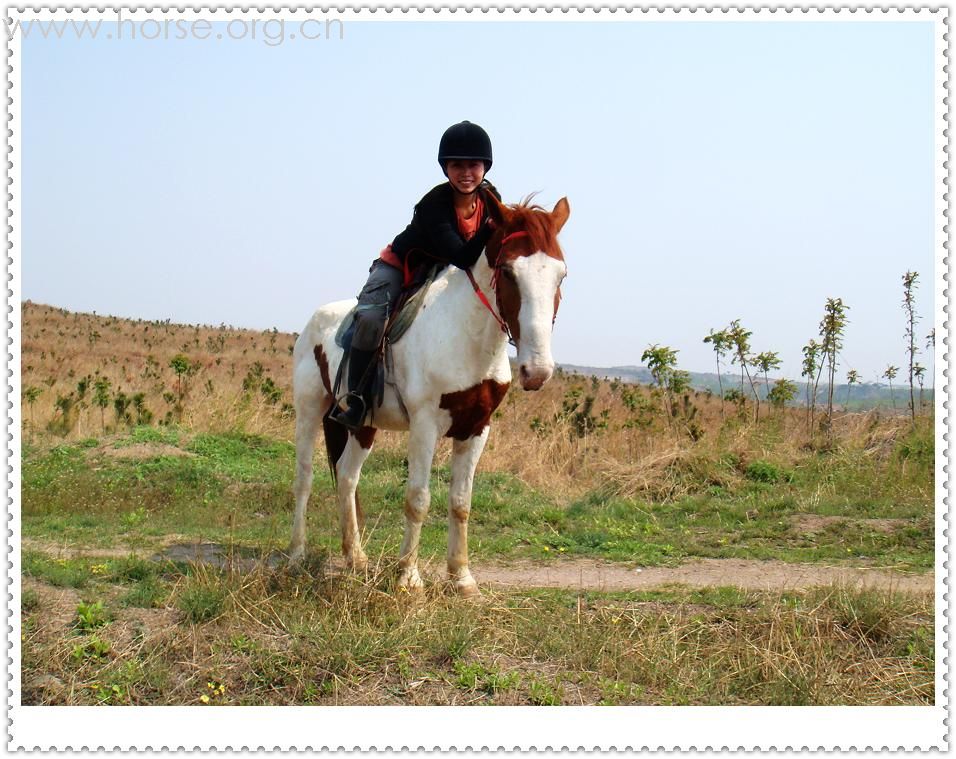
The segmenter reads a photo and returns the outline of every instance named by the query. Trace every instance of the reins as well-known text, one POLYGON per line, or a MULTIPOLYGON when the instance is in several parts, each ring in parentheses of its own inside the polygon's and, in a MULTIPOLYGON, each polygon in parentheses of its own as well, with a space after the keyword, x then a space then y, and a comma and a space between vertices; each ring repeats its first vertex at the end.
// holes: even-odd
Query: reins
MULTIPOLYGON (((465 269, 466 273, 472 285, 479 300, 491 314, 499 325, 502 331, 507 337, 510 344, 514 346, 515 342, 509 327, 505 321, 494 308, 476 281, 470 269, 465 269)), ((504 237, 500 244, 497 258, 494 266, 490 285, 495 295, 496 304, 500 313, 500 304, 498 300, 498 276, 500 268, 501 251, 508 242, 514 239, 528 236, 528 232, 523 230, 514 232, 504 237)))

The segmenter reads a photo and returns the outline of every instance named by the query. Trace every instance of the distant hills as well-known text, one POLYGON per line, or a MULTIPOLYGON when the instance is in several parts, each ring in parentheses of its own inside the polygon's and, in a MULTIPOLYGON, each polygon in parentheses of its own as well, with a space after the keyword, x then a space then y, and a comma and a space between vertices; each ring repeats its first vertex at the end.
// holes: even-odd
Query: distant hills
MULTIPOLYGON (((849 403, 845 408, 861 410, 882 407, 892 409, 895 401, 896 409, 907 409, 909 389, 904 376, 899 384, 894 384, 891 395, 890 386, 877 383, 855 383, 849 390, 849 403)), ((616 379, 623 382, 650 385, 655 383, 649 370, 643 366, 594 367, 570 364, 558 364, 565 373, 611 380, 616 379)), ((720 386, 716 373, 689 372, 691 385, 695 390, 711 392, 718 395, 720 386)), ((734 387, 740 388, 739 372, 721 373, 724 391, 734 387)), ((846 402, 848 385, 836 384, 834 392, 834 402, 842 408, 846 402)), ((805 382, 796 382, 799 391, 793 405, 806 405, 807 391, 805 382)), ((818 404, 826 400, 826 384, 822 379, 818 389, 818 404)), ((762 377, 756 381, 761 400, 765 399, 767 389, 762 377)), ((925 388, 923 392, 924 404, 933 404, 933 389, 925 388)), ((770 377, 771 386, 776 378, 770 377)), ((749 383, 745 389, 750 394, 749 383)))

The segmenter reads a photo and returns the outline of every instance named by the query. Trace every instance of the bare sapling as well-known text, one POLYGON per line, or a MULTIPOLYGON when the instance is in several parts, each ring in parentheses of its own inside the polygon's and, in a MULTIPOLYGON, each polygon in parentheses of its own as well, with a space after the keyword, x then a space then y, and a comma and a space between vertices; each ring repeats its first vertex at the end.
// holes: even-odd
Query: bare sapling
POLYGON ((904 293, 903 302, 903 307, 906 318, 906 326, 904 334, 907 342, 908 370, 909 396, 909 407, 911 420, 915 425, 916 410, 914 394, 914 370, 917 352, 915 327, 919 317, 915 311, 915 291, 918 280, 918 272, 908 271, 902 277, 904 293))

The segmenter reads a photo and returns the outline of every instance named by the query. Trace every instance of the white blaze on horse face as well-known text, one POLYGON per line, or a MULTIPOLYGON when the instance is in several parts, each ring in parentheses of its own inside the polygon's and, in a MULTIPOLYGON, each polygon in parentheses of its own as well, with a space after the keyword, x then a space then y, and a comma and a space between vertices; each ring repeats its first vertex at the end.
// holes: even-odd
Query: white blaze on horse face
POLYGON ((524 390, 537 390, 552 377, 555 365, 551 351, 551 338, 554 315, 554 302, 557 289, 565 275, 567 267, 565 263, 542 252, 514 259, 511 264, 519 290, 521 302, 518 318, 520 333, 517 341, 520 382, 524 390))

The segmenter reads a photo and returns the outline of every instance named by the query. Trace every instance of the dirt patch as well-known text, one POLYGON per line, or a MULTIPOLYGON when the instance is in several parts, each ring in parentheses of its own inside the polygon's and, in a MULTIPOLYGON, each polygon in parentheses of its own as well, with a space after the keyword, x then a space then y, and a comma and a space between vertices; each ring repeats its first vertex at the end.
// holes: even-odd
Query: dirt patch
MULTIPOLYGON (((471 568, 478 583, 511 587, 605 590, 641 590, 670 585, 697 587, 733 586, 749 590, 797 590, 834 584, 912 592, 933 592, 935 575, 898 572, 890 569, 736 559, 695 559, 676 567, 634 567, 588 559, 564 559, 550 564, 525 561, 508 564, 474 562, 471 568)), ((151 548, 137 553, 155 560, 187 561, 235 571, 248 572, 265 567, 276 569, 285 566, 286 556, 280 551, 264 552, 251 548, 183 540, 183 536, 170 536, 151 548)), ((45 552, 51 556, 90 557, 123 557, 131 555, 129 549, 101 549, 66 546, 25 539, 22 547, 45 552)), ((322 570, 334 575, 346 571, 341 557, 329 556, 322 559, 322 570)), ((423 574, 436 582, 443 578, 442 561, 421 568, 423 574)))
POLYGON ((797 514, 791 520, 792 529, 799 534, 814 534, 823 532, 832 526, 851 525, 859 525, 884 534, 891 534, 900 527, 908 523, 909 520, 885 518, 861 519, 853 519, 837 516, 827 516, 812 514, 797 514))
POLYGON ((195 457, 193 453, 171 445, 160 443, 139 443, 128 446, 118 447, 106 445, 91 449, 91 453, 117 459, 141 460, 166 456, 195 457))
POLYGON ((641 590, 668 585, 683 585, 691 587, 733 586, 750 590, 797 590, 837 583, 858 587, 890 589, 906 592, 933 592, 935 579, 932 574, 905 574, 885 569, 847 567, 731 559, 700 559, 687 562, 677 567, 652 567, 636 568, 584 559, 569 559, 546 566, 524 562, 511 565, 473 564, 472 570, 478 583, 516 587, 558 588, 604 590, 641 590))

